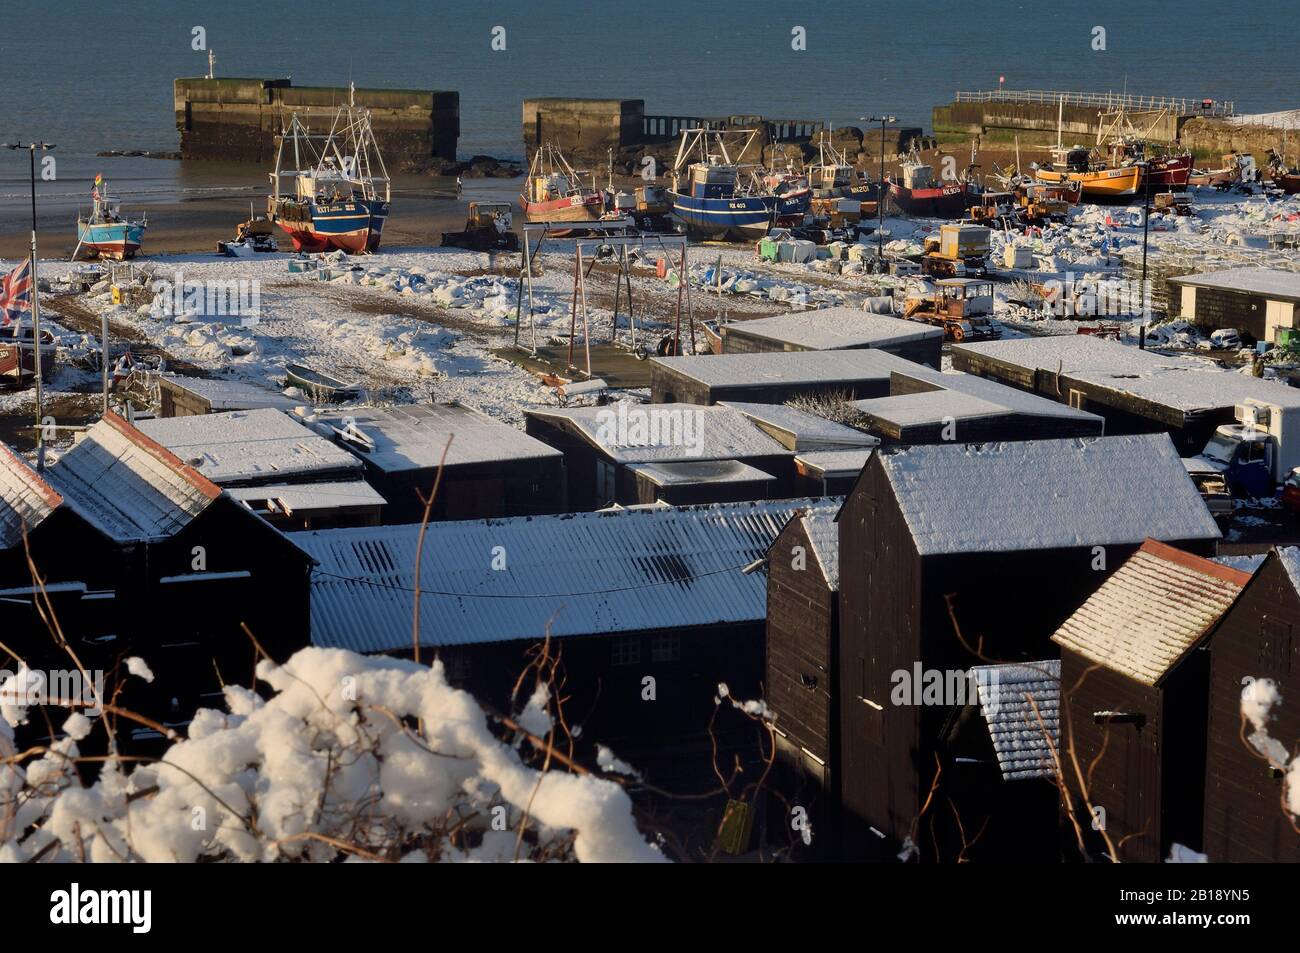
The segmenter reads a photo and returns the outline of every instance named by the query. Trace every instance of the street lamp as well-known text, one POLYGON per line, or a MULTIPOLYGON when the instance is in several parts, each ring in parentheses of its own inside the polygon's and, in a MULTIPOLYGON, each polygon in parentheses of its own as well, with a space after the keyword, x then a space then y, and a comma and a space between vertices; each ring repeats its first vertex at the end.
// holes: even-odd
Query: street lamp
POLYGON ((5 147, 13 150, 28 149, 30 157, 31 207, 32 221, 30 256, 31 261, 33 352, 35 376, 35 393, 37 460, 38 469, 43 469, 44 455, 42 417, 42 364, 37 254, 37 239, 35 154, 37 150, 48 151, 55 148, 54 144, 34 141, 25 145, 20 142, 4 143, 5 147))
POLYGON ((1149 299, 1148 290, 1148 258, 1149 224, 1151 189, 1151 172, 1149 160, 1141 163, 1144 185, 1143 222, 1143 246, 1141 280, 1142 323, 1141 330, 1142 346, 1145 347, 1145 333, 1149 299))
POLYGON ((883 230, 885 199, 888 194, 885 187, 885 126, 898 122, 894 115, 881 115, 883 116, 861 117, 861 120, 872 123, 879 122, 881 127, 879 192, 878 193, 878 211, 879 215, 878 228, 878 267, 883 267, 883 230))

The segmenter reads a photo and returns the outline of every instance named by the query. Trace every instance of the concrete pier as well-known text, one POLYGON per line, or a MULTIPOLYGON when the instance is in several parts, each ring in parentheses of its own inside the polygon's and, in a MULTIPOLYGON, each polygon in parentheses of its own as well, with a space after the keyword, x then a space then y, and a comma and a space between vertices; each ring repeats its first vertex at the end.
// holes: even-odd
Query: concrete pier
MULTIPOLYGON (((654 156, 661 172, 668 168, 676 152, 682 129, 705 126, 716 129, 760 129, 758 143, 762 153, 731 157, 736 161, 765 163, 793 152, 810 159, 825 125, 821 120, 772 118, 755 115, 659 115, 646 113, 644 99, 590 99, 542 97, 523 101, 522 126, 525 151, 529 159, 543 143, 554 143, 570 162, 601 169, 612 159, 616 171, 635 172, 644 156, 654 156)), ((835 128, 829 141, 859 167, 869 166, 881 152, 879 129, 835 128)), ((904 152, 923 131, 913 127, 887 127, 884 150, 888 156, 904 152)))
MULTIPOLYGON (((345 87, 294 87, 289 79, 237 78, 211 78, 178 78, 174 82, 174 106, 182 159, 233 161, 267 164, 275 159, 275 140, 293 111, 306 112, 315 125, 327 125, 335 109, 348 102, 349 90, 345 87)), ((455 91, 355 89, 355 104, 371 111, 375 139, 391 172, 406 162, 416 163, 433 158, 455 159, 459 130, 459 95, 455 91)))

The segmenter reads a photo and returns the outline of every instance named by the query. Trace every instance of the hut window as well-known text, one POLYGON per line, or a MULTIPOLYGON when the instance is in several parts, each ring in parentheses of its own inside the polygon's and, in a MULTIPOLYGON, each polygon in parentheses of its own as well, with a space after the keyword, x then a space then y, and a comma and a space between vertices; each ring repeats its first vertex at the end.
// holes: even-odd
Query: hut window
POLYGON ((614 639, 611 644, 611 664, 616 666, 636 664, 641 661, 641 644, 639 638, 631 637, 619 637, 614 639))
POLYGON ((1086 399, 1083 392, 1075 389, 1070 389, 1068 396, 1068 403, 1071 408, 1082 410, 1085 409, 1086 399))
POLYGON ((651 644, 651 662, 675 662, 680 660, 680 637, 676 634, 666 634, 653 637, 651 644))

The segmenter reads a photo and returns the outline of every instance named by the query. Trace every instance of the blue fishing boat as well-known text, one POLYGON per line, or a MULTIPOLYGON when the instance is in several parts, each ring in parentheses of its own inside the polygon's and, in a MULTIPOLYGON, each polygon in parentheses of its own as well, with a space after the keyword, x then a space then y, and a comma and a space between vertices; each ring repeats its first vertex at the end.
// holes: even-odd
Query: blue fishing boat
POLYGON ((792 176, 769 176, 765 181, 757 173, 757 166, 733 163, 723 135, 748 135, 744 144, 736 153, 742 159, 756 136, 756 130, 730 130, 683 129, 683 137, 672 174, 671 201, 674 215, 683 223, 688 234, 696 237, 753 241, 764 236, 773 227, 799 225, 810 208, 811 190, 803 178, 792 176), (698 152, 699 161, 687 161, 698 152))
POLYGON ((97 175, 92 190, 92 211, 89 217, 78 216, 78 251, 84 248, 91 256, 121 260, 132 258, 140 249, 147 224, 147 218, 132 221, 122 217, 118 204, 109 198, 107 186, 101 175, 97 175))
POLYGON ((390 207, 390 182, 374 139, 369 111, 355 108, 350 98, 350 104, 337 112, 327 134, 313 133, 299 113, 294 113, 279 139, 275 171, 271 175, 273 194, 268 199, 268 217, 287 233, 296 251, 317 252, 341 250, 354 255, 377 251, 390 207), (281 180, 292 179, 293 195, 281 195, 281 180), (292 152, 292 168, 286 168, 286 143, 292 152))

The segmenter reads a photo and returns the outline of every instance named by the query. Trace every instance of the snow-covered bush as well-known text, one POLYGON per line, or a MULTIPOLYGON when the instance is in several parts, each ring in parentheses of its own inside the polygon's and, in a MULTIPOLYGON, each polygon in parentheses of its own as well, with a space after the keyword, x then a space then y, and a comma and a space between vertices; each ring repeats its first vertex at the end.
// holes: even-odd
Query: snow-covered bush
POLYGON ((629 796, 617 783, 577 769, 537 770, 525 763, 520 751, 550 730, 544 693, 533 695, 517 748, 493 735, 484 711, 470 694, 447 685, 440 661, 426 667, 409 661, 308 647, 280 666, 262 661, 257 676, 273 690, 267 698, 240 687, 225 688, 226 711, 203 709, 158 762, 108 759, 89 786, 77 777, 78 745, 95 727, 83 713, 73 713, 62 726, 65 736, 37 755, 16 752, 12 724, 0 720, 0 861, 324 861, 355 859, 413 862, 526 860, 663 861, 665 856, 636 829, 629 796))
POLYGON ((1255 753, 1284 775, 1282 806, 1291 816, 1293 824, 1300 823, 1300 757, 1293 756, 1286 743, 1269 734, 1269 723, 1275 718, 1275 709, 1282 704, 1282 697, 1276 682, 1266 677, 1246 681, 1241 694, 1241 709, 1243 720, 1250 728, 1250 734, 1242 734, 1255 753))

